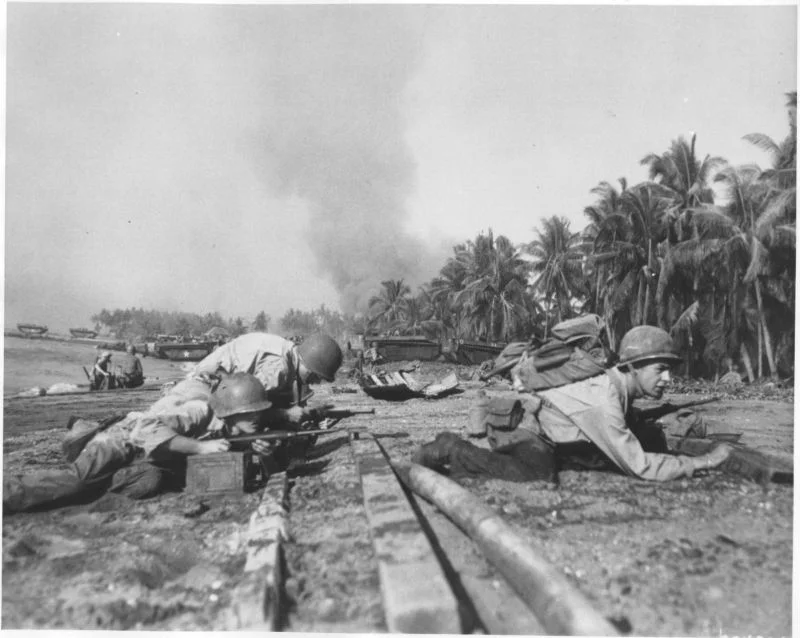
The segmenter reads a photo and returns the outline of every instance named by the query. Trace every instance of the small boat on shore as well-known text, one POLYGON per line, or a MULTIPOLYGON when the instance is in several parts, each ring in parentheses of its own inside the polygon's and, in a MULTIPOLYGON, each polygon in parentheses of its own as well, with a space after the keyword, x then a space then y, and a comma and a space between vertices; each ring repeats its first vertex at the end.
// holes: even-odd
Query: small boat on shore
POLYGON ((29 323, 18 323, 17 328, 23 335, 27 337, 34 336, 41 336, 45 335, 48 331, 48 327, 44 325, 29 323))
POLYGON ((97 331, 85 328, 70 328, 69 331, 73 337, 78 338, 93 339, 97 337, 98 333, 97 331))

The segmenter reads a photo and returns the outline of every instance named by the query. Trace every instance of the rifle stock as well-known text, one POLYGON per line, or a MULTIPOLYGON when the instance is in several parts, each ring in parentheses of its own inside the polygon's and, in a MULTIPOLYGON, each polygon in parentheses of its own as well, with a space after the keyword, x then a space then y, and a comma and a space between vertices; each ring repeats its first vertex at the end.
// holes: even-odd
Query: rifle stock
MULTIPOLYGON (((728 474, 751 479, 762 484, 771 482, 789 484, 793 483, 793 468, 791 464, 783 460, 737 443, 726 443, 733 449, 730 456, 718 469, 728 474)), ((672 451, 691 456, 696 456, 708 453, 721 442, 711 439, 687 438, 667 436, 667 440, 669 447, 672 451)))

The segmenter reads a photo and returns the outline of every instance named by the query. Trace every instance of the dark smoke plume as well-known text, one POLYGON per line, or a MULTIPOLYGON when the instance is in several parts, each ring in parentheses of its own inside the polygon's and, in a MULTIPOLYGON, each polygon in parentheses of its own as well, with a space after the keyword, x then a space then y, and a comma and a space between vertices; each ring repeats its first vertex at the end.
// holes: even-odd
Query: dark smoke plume
POLYGON ((277 32, 272 59, 279 61, 265 83, 274 105, 269 124, 260 139, 271 178, 282 193, 298 196, 308 203, 311 213, 308 240, 316 258, 319 271, 331 281, 339 293, 343 312, 364 312, 370 296, 378 292, 382 279, 404 279, 413 286, 432 276, 442 264, 441 257, 403 230, 408 213, 404 202, 413 190, 415 166, 404 137, 406 123, 403 112, 403 92, 419 60, 421 46, 418 32, 401 7, 294 7, 277 32), (314 43, 306 48, 299 43, 308 38, 314 43))

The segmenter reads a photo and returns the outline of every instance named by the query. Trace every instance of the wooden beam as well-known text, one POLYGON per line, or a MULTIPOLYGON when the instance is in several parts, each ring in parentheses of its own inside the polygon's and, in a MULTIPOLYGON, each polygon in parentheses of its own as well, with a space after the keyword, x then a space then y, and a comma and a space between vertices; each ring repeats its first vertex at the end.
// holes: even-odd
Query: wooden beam
POLYGON ((233 620, 229 629, 279 631, 284 617, 284 571, 283 542, 289 538, 288 521, 288 476, 283 472, 270 477, 264 490, 260 504, 251 515, 246 539, 247 555, 243 578, 232 593, 232 606, 233 620))
POLYGON ((410 503, 390 464, 373 438, 350 439, 360 476, 366 513, 377 561, 387 626, 391 632, 410 633, 462 633, 458 602, 410 503))

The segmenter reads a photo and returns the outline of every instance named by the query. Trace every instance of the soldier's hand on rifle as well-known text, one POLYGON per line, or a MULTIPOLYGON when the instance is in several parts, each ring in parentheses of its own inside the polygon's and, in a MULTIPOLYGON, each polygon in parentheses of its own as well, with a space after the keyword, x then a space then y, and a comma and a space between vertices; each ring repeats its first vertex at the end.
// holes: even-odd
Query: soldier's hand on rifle
POLYGON ((695 469, 701 470, 706 470, 715 468, 719 466, 727 460, 733 451, 733 448, 729 445, 725 443, 721 443, 715 447, 712 451, 706 454, 694 458, 697 465, 695 469))
POLYGON ((199 442, 200 449, 199 454, 210 454, 228 451, 230 445, 229 441, 222 439, 213 439, 199 442))
POLYGON ((327 420, 327 413, 335 406, 332 404, 326 404, 324 405, 316 406, 312 408, 306 408, 307 420, 316 424, 320 424, 327 420))
POLYGON ((306 409, 299 406, 295 406, 279 411, 285 421, 298 425, 305 420, 306 409))
POLYGON ((274 441, 256 440, 251 442, 251 447, 253 451, 261 455, 270 455, 278 444, 278 443, 274 441))

